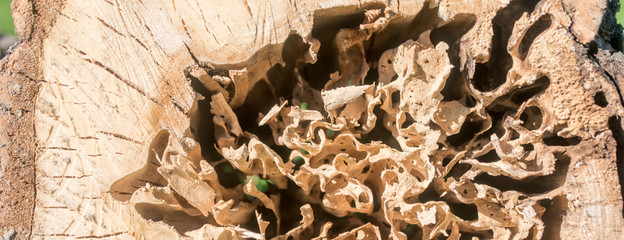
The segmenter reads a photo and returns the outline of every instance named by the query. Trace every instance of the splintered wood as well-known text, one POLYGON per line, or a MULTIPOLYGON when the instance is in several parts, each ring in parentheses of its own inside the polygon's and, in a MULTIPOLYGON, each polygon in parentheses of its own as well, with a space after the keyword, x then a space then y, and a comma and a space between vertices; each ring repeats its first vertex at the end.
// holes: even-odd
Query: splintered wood
MULTIPOLYGON (((611 13, 605 1, 565 1, 549 0, 413 1, 253 0, 228 3, 168 1, 104 1, 100 3, 66 0, 46 38, 23 43, 40 44, 42 80, 35 108, 35 131, 39 148, 36 160, 36 194, 32 238, 219 239, 615 239, 624 232, 623 203, 616 161, 622 161, 624 145, 621 118, 624 114, 619 87, 624 81, 617 67, 624 61, 616 30, 600 22, 611 13)), ((18 32, 28 32, 18 16, 18 32)))

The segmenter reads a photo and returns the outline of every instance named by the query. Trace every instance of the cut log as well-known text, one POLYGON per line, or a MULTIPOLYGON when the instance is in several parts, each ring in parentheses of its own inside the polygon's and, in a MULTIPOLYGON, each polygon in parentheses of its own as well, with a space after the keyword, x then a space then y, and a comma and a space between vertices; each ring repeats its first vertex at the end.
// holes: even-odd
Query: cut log
POLYGON ((0 64, 0 183, 0 227, 18 238, 50 239, 444 239, 624 239, 623 190, 624 176, 623 83, 622 27, 615 23, 614 12, 618 3, 604 0, 482 0, 478 1, 424 0, 359 1, 349 0, 135 1, 13 0, 13 15, 20 42, 0 64))

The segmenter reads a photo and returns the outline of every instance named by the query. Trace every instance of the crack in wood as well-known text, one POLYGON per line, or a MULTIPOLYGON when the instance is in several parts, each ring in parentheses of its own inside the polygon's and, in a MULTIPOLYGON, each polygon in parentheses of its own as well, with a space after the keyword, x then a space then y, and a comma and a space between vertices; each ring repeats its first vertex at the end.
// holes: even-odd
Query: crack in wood
POLYGON ((73 176, 41 176, 44 177, 56 179, 80 179, 94 176, 90 174, 89 175, 73 176))
POLYGON ((65 147, 59 147, 50 146, 46 147, 40 147, 40 149, 48 149, 57 150, 74 151, 78 151, 78 149, 65 147))
POLYGON ((105 131, 97 131, 97 133, 99 133, 107 135, 118 138, 124 140, 132 142, 138 144, 143 144, 143 142, 136 140, 118 133, 116 133, 105 131))

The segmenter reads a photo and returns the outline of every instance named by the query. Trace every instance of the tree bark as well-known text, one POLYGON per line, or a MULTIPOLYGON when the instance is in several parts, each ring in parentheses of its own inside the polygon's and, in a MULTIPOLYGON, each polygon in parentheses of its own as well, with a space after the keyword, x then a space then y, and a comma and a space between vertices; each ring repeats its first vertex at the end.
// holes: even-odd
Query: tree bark
POLYGON ((420 239, 474 237, 482 239, 623 239, 624 130, 622 28, 614 22, 617 3, 604 0, 359 1, 347 0, 138 1, 14 0, 12 8, 20 43, 0 63, 0 192, 0 227, 17 231, 15 237, 37 239, 188 239, 246 238, 305 239, 420 239))

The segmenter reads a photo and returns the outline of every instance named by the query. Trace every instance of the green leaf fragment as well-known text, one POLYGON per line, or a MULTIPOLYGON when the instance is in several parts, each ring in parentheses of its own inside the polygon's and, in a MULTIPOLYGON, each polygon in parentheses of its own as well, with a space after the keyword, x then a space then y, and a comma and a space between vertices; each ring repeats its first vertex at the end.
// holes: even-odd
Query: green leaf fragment
POLYGON ((301 109, 306 110, 308 110, 308 106, 309 107, 307 102, 301 102, 300 105, 301 109))
POLYGON ((296 171, 299 170, 301 166, 305 163, 305 161, 302 157, 298 156, 296 157, 291 161, 296 165, 292 168, 296 171))
POLYGON ((330 129, 328 129, 327 131, 326 129, 326 134, 328 138, 333 138, 335 133, 336 132, 330 129))
POLYGON ((401 231, 404 233, 408 236, 410 236, 414 233, 416 229, 416 225, 410 224, 409 224, 401 231))
POLYGON ((253 202, 256 198, 250 195, 246 194, 245 193, 245 197, 248 202, 253 202))
POLYGON ((258 182, 254 181, 256 188, 260 191, 264 193, 268 192, 269 188, 270 188, 269 183, 265 180, 259 180, 257 181, 258 182))
POLYGON ((301 153, 305 154, 309 154, 309 152, 302 148, 300 148, 301 153))
POLYGON ((305 161, 302 157, 298 156, 296 157, 291 161, 295 164, 298 165, 302 165, 306 162, 305 161))
POLYGON ((264 193, 268 192, 270 188, 269 182, 267 182, 271 180, 267 180, 262 178, 258 175, 253 175, 255 176, 248 177, 244 180, 244 184, 250 183, 248 182, 252 180, 257 190, 264 193))
MULTIPOLYGON (((239 172, 234 173, 236 174, 236 177, 239 182, 243 183, 244 181, 242 174, 239 172)), ((246 182, 245 183, 246 185, 246 182)))
POLYGON ((222 168, 223 172, 226 174, 233 174, 234 172, 234 168, 229 164, 224 164, 222 168))

